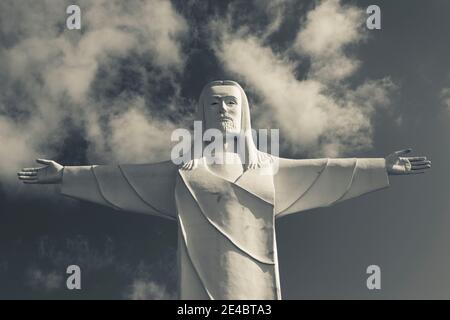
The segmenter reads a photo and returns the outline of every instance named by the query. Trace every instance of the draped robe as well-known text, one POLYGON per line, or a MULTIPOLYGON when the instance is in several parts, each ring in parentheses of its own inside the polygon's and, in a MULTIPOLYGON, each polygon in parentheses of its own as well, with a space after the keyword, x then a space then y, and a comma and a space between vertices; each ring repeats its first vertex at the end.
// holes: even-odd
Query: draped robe
POLYGON ((307 159, 296 160, 276 158, 277 168, 247 170, 235 180, 219 176, 209 169, 203 158, 194 170, 181 170, 170 161, 153 164, 131 165, 110 165, 65 167, 61 189, 63 195, 104 205, 120 210, 156 215, 177 221, 178 234, 179 292, 181 299, 281 299, 275 228, 275 219, 289 214, 331 205, 366 193, 384 188, 389 185, 384 159, 307 159))

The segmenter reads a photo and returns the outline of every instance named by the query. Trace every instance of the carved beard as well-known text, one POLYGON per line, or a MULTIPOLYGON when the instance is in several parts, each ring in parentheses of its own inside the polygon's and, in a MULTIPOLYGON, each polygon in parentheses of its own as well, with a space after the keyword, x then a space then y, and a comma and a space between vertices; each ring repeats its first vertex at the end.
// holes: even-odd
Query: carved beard
POLYGON ((225 132, 233 130, 236 128, 234 121, 233 121, 229 119, 226 119, 220 122, 222 127, 222 128, 225 132))

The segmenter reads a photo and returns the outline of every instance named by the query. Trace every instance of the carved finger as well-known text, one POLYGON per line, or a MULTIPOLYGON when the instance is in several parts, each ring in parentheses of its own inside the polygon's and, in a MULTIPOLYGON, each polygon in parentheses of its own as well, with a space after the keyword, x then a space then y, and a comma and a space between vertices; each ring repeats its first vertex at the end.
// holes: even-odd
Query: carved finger
POLYGON ((35 171, 31 172, 31 171, 26 172, 23 171, 16 173, 20 176, 36 176, 37 174, 37 172, 35 171))
POLYGON ((410 170, 421 170, 431 168, 431 165, 427 164, 428 165, 423 165, 411 167, 413 168, 410 170))
POLYGON ((414 162, 411 162, 411 165, 414 166, 427 165, 431 165, 431 162, 429 161, 418 161, 414 162))
POLYGON ((423 161, 424 161, 428 159, 424 156, 420 156, 422 157, 408 157, 408 159, 410 162, 423 161))
POLYGON ((29 181, 33 180, 37 180, 37 177, 35 176, 19 176, 20 181, 21 180, 25 180, 29 181))
POLYGON ((395 151, 394 154, 398 155, 402 155, 410 153, 413 150, 410 148, 406 149, 400 150, 399 151, 395 151))
POLYGON ((37 159, 36 162, 42 164, 49 165, 53 163, 53 161, 52 160, 42 159, 37 159))
POLYGON ((425 173, 425 171, 409 171, 408 174, 421 174, 425 173))

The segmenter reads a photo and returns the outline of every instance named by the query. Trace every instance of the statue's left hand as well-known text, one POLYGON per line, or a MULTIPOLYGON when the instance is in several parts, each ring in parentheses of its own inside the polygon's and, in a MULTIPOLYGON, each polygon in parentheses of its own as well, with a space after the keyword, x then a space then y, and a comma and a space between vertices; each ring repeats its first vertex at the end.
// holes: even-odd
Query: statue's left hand
POLYGON ((405 157, 406 154, 410 153, 413 149, 407 149, 403 150, 397 151, 389 155, 385 158, 386 162, 386 169, 389 175, 395 175, 416 174, 423 173, 427 169, 431 168, 431 161, 427 160, 426 156, 412 157, 405 157))

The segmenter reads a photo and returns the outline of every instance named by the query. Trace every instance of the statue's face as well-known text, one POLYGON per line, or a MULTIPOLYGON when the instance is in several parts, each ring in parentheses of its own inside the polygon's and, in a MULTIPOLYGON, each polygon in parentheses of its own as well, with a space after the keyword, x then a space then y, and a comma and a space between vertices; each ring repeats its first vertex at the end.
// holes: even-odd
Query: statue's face
POLYGON ((242 98, 239 88, 231 85, 219 85, 210 87, 206 95, 205 104, 204 108, 205 124, 206 129, 218 129, 225 133, 239 133, 241 128, 241 120, 242 98))

